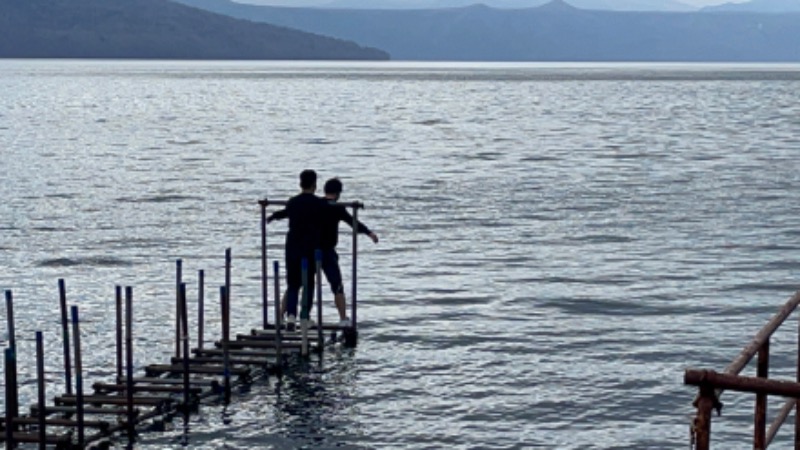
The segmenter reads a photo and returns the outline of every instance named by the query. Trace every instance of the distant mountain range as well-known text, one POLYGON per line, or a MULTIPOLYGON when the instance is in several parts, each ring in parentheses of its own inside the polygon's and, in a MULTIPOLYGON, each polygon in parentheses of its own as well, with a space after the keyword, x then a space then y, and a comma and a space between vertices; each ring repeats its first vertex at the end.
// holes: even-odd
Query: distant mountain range
POLYGON ((697 62, 800 62, 800 14, 769 14, 714 12, 616 12, 578 9, 561 0, 554 0, 539 7, 514 10, 495 9, 484 5, 430 10, 374 10, 272 7, 249 5, 223 0, 175 0, 235 17, 265 22, 353 41, 388 51, 394 59, 407 60, 506 61, 674 61, 697 62))
POLYGON ((236 19, 165 0, 0 0, 0 58, 121 58, 224 59, 388 59, 389 55, 377 49, 363 47, 345 40, 322 36, 278 26, 236 19))
POLYGON ((708 12, 719 11, 747 12, 762 13, 773 13, 800 12, 800 0, 753 0, 742 3, 726 3, 721 5, 705 7, 702 11, 710 11, 708 12))
MULTIPOLYGON (((437 9, 469 6, 478 3, 498 9, 522 9, 540 6, 550 0, 233 0, 239 3, 276 6, 367 9, 437 9)), ((800 0, 753 0, 742 3, 731 2, 704 8, 695 7, 680 0, 567 0, 570 5, 583 9, 618 11, 642 11, 685 12, 701 10, 712 11, 784 12, 800 12, 800 0)))

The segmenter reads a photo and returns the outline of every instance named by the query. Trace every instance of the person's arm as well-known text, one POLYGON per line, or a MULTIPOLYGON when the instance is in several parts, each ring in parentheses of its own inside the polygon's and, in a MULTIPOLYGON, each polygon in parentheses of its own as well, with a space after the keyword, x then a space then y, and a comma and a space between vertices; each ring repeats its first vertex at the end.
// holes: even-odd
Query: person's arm
POLYGON ((273 221, 274 220, 279 220, 284 219, 288 217, 288 213, 286 209, 284 208, 270 215, 267 219, 267 223, 269 223, 273 221))
MULTIPOLYGON (((366 234, 371 238, 374 243, 378 243, 379 240, 377 235, 373 232, 364 224, 360 221, 357 221, 358 233, 366 234)), ((339 207, 340 213, 339 219, 347 223, 352 229, 354 220, 352 216, 345 207, 339 207)))

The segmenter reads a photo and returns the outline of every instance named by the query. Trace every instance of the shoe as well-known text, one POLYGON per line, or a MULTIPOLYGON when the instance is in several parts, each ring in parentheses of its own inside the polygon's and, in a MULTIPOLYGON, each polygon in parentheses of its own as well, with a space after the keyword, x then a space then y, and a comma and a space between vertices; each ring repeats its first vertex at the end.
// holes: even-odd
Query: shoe
POLYGON ((306 320, 301 320, 301 324, 305 324, 306 325, 308 329, 314 328, 316 327, 316 323, 313 319, 310 319, 306 320))
POLYGON ((291 315, 287 315, 286 326, 286 330, 291 332, 295 331, 295 329, 296 323, 295 325, 296 320, 295 316, 291 315))
POLYGON ((341 328, 348 328, 352 327, 351 321, 349 317, 345 317, 344 319, 340 320, 339 324, 337 325, 341 328))

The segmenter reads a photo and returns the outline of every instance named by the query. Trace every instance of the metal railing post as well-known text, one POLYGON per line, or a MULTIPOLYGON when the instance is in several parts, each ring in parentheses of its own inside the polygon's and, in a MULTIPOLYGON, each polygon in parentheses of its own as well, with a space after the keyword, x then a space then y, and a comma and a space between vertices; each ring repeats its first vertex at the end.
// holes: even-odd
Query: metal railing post
POLYGON ((180 287, 182 283, 182 259, 176 259, 176 279, 175 290, 176 294, 175 307, 176 314, 175 315, 175 357, 178 358, 181 356, 181 345, 180 322, 180 287))
MULTIPOLYGON (((795 402, 795 423, 794 446, 794 450, 800 450, 800 401, 795 402)), ((797 351, 797 358, 796 363, 797 367, 796 376, 796 380, 800 383, 800 314, 798 318, 797 351)))
POLYGON ((269 313, 268 304, 268 295, 269 287, 268 280, 267 229, 267 217, 266 210, 269 203, 267 199, 259 201, 261 208, 261 257, 262 275, 261 279, 262 285, 262 303, 263 325, 263 329, 267 329, 268 325, 268 317, 269 313))
POLYGON ((709 386, 702 386, 700 389, 700 395, 697 401, 697 415, 694 424, 695 450, 710 450, 711 426, 711 419, 715 401, 715 393, 713 388, 709 386))

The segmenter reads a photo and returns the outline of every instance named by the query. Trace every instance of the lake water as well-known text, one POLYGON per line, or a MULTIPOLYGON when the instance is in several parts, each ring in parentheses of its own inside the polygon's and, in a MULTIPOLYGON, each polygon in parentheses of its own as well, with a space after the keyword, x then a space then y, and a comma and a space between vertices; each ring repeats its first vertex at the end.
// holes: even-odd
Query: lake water
MULTIPOLYGON (((800 251, 800 66, 491 64, 55 61, 0 61, 0 290, 14 289, 24 405, 35 402, 34 331, 45 331, 49 397, 62 393, 57 279, 65 278, 70 301, 81 308, 86 383, 110 380, 114 372, 114 286, 134 286, 136 366, 165 362, 173 349, 174 260, 182 258, 192 297, 197 270, 204 269, 210 296, 223 281, 224 251, 233 251, 233 331, 245 332, 260 323, 260 198, 285 199, 296 192, 298 172, 314 167, 323 179, 338 175, 346 185, 343 200, 362 200, 367 206, 359 217, 382 238, 377 246, 363 238, 359 247, 359 318, 361 339, 357 349, 328 351, 322 363, 297 367, 279 386, 274 379, 257 381, 227 406, 206 404, 185 428, 178 420, 165 432, 145 432, 135 448, 530 449, 688 449, 694 389, 683 385, 683 371, 690 366, 722 370, 799 286, 800 251)), ((727 448, 750 448, 752 396, 727 393, 722 419, 714 418, 714 442, 727 448)), ((773 341, 773 375, 793 378, 797 326, 789 325, 773 341)), ((270 225, 270 253, 280 260, 285 223, 270 225)), ((208 340, 218 336, 217 305, 209 299, 208 340)), ((343 237, 339 250, 348 268, 350 241, 343 237)), ((326 290, 326 318, 334 320, 331 298, 326 290)), ((790 426, 778 438, 790 443, 790 426)))

